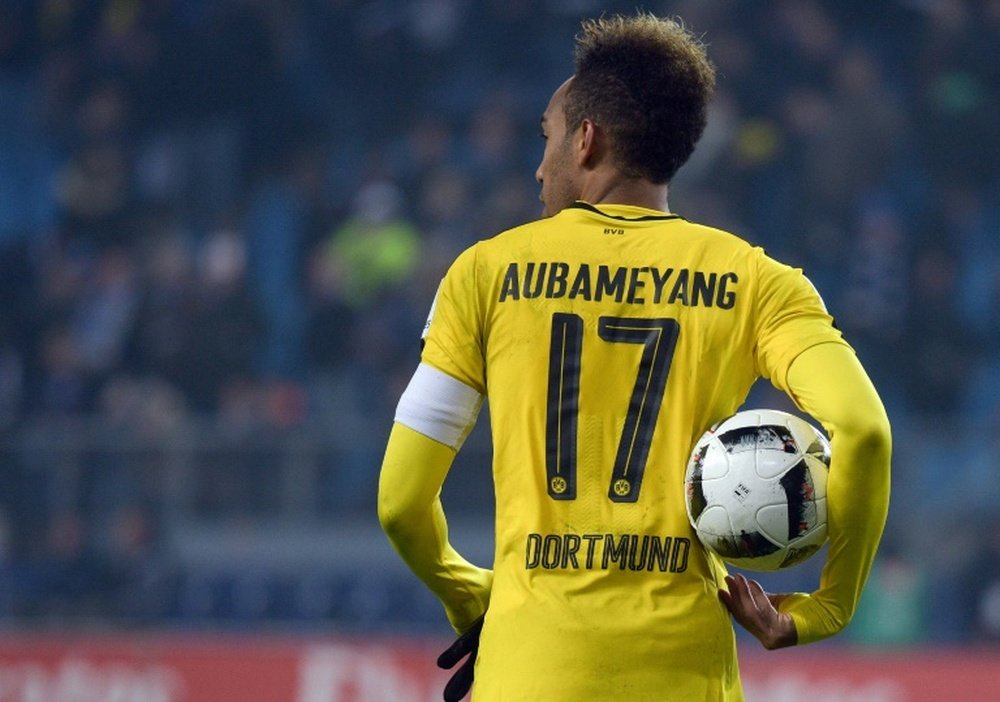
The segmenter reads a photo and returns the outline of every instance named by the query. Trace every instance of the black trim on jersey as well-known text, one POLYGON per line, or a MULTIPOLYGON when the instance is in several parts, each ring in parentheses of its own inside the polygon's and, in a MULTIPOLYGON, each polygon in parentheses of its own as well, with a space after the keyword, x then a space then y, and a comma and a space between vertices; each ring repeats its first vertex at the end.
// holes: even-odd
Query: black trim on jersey
POLYGON ((568 208, 581 209, 595 213, 608 218, 630 222, 657 221, 663 220, 684 219, 677 214, 652 215, 645 215, 638 217, 627 217, 609 214, 601 210, 592 204, 582 201, 577 201, 567 207, 568 208))

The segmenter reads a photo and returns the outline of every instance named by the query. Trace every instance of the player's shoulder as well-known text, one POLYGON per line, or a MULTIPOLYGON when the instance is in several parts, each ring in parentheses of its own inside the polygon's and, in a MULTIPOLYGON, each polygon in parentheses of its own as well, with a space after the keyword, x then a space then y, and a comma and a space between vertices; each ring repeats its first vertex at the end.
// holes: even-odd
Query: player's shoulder
POLYGON ((468 246, 457 255, 449 267, 447 276, 453 278, 474 276, 485 267, 509 256, 510 252, 518 248, 517 239, 541 223, 539 219, 513 227, 477 241, 468 246))
POLYGON ((482 239, 472 244, 459 255, 458 259, 471 266, 487 264, 491 261, 506 260, 516 251, 523 248, 526 243, 538 235, 547 231, 550 225, 549 221, 545 219, 538 219, 514 226, 482 239))
POLYGON ((499 232, 478 242, 485 252, 514 245, 520 240, 531 237, 541 232, 551 230, 554 218, 549 217, 528 221, 499 232))
POLYGON ((760 247, 754 244, 745 237, 739 234, 723 229, 694 221, 688 220, 681 217, 678 226, 683 228, 685 235, 702 240, 714 247, 724 247, 746 255, 759 255, 764 252, 760 247))

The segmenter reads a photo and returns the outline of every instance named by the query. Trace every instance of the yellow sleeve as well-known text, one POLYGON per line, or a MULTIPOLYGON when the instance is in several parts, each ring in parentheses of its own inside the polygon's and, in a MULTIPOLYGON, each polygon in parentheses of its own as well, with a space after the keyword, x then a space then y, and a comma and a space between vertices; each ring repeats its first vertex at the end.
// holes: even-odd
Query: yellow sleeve
POLYGON ((805 349, 818 344, 832 342, 846 345, 839 330, 835 327, 822 299, 816 289, 799 268, 793 268, 770 258, 758 249, 757 278, 760 282, 757 298, 755 364, 760 375, 771 380, 776 386, 781 387, 785 384, 789 366, 805 349))
POLYGON ((477 246, 473 245, 462 253, 451 266, 440 285, 429 320, 421 360, 442 371, 482 394, 486 395, 486 378, 482 303, 477 274, 477 246))
POLYGON ((485 612, 489 601, 493 574, 491 570, 478 567, 464 559, 449 543, 447 524, 440 499, 440 489, 455 456, 455 450, 396 422, 391 432, 381 470, 378 493, 378 508, 379 520, 391 543, 413 572, 430 588, 443 604, 450 623, 458 633, 465 631, 485 612))
POLYGON ((848 346, 835 343, 824 343, 807 349, 793 360, 788 370, 786 390, 799 407, 820 421, 831 437, 831 461, 827 489, 829 547, 818 590, 809 595, 795 594, 784 600, 779 608, 794 618, 800 645, 836 634, 848 624, 855 611, 875 556, 887 516, 890 487, 891 436, 889 422, 882 404, 872 384, 857 358, 848 346))

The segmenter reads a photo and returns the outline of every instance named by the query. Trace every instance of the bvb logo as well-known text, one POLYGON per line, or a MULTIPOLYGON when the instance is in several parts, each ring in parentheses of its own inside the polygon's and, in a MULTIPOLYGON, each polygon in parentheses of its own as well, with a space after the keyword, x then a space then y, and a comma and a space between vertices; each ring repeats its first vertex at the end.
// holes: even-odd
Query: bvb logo
POLYGON ((617 479, 613 485, 613 489, 616 495, 620 496, 624 496, 628 495, 631 489, 631 485, 629 481, 625 479, 617 479))
POLYGON ((565 492, 567 488, 567 482, 563 477, 557 477, 552 478, 550 485, 552 492, 556 494, 561 494, 565 492))

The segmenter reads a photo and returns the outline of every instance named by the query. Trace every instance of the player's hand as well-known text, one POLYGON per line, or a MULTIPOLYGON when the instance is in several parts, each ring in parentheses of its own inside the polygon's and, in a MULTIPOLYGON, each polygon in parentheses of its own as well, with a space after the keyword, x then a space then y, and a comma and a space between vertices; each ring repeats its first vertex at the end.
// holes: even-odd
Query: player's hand
POLYGON ((797 632, 791 615, 778 611, 777 607, 785 595, 767 594, 756 580, 749 580, 741 574, 725 578, 728 589, 719 589, 719 597, 732 615, 744 628, 757 638, 766 649, 772 650, 795 645, 797 641, 797 632))
POLYGON ((480 617, 471 628, 459 636, 457 640, 445 651, 438 657, 437 664, 441 669, 452 669, 462 658, 467 656, 466 660, 455 672, 445 686, 443 698, 446 702, 459 702, 467 695, 473 683, 474 669, 484 617, 480 617))

